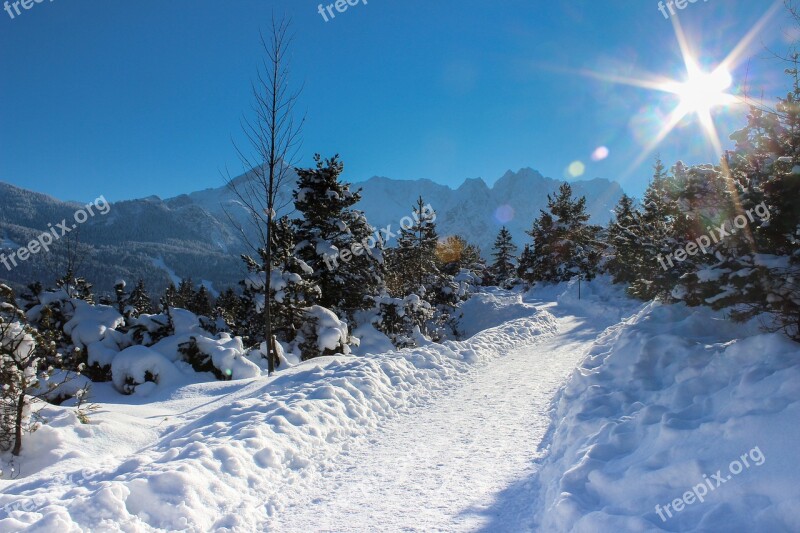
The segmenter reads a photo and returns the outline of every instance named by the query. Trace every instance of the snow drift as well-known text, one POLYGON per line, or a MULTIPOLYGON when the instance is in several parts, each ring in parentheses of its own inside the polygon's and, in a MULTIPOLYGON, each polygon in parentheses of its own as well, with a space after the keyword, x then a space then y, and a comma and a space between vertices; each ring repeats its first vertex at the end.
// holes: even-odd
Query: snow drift
MULTIPOLYGON (((114 530, 257 531, 258 524, 282 509, 283 501, 273 488, 289 480, 302 485, 308 478, 307 469, 323 469, 330 458, 345 449, 353 439, 372 431, 389 418, 426 403, 432 392, 452 387, 492 360, 515 348, 551 336, 557 331, 553 316, 530 309, 529 315, 475 335, 472 339, 362 357, 325 357, 303 363, 275 377, 224 383, 204 383, 178 388, 166 401, 140 406, 142 417, 130 416, 138 397, 113 398, 130 405, 105 404, 89 426, 81 427, 71 413, 55 406, 47 408, 57 427, 46 427, 29 437, 30 449, 49 447, 52 465, 22 479, 0 482, 0 531, 50 531, 114 530), (124 435, 130 435, 134 443, 124 444, 124 435), (169 421, 166 428, 153 421, 169 421), (118 445, 131 446, 123 454, 118 445)), ((148 369, 131 368, 138 375, 148 369)))
POLYGON ((758 324, 738 325, 709 310, 651 303, 628 320, 606 330, 594 343, 585 362, 574 374, 555 405, 552 440, 538 477, 538 526, 544 531, 596 532, 601 531, 800 531, 797 445, 800 435, 800 348, 781 335, 759 333, 758 324))

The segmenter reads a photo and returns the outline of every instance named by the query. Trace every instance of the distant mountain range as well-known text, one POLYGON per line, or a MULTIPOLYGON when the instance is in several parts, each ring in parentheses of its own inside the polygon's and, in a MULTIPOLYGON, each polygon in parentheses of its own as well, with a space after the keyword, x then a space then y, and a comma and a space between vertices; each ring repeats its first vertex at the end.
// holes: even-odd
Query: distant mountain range
MULTIPOLYGON (((154 196, 142 199, 114 203, 108 215, 92 217, 77 230, 81 247, 79 273, 95 284, 99 292, 110 292, 117 279, 124 279, 130 283, 143 278, 155 296, 169 284, 187 276, 215 291, 237 284, 245 272, 239 255, 248 249, 236 225, 246 220, 246 213, 226 185, 164 200, 154 196)), ((519 247, 530 239, 525 233, 546 203, 548 194, 554 193, 562 182, 544 177, 534 169, 526 168, 516 172, 507 172, 491 188, 481 179, 467 179, 457 190, 428 180, 402 181, 377 176, 354 186, 362 189, 362 200, 356 207, 365 212, 372 226, 398 228, 403 217, 411 215, 413 206, 420 195, 436 209, 438 230, 441 237, 457 234, 476 244, 488 254, 500 227, 507 225, 519 247)), ((71 221, 80 204, 66 202, 0 182, 0 252, 10 253, 64 219, 71 221)), ((18 287, 36 279, 49 283, 66 269, 67 241, 61 240, 48 253, 40 252, 10 272, 0 263, 0 280, 18 287)), ((586 197, 588 210, 594 223, 605 224, 623 192, 619 184, 603 179, 571 182, 576 195, 586 197)), ((281 193, 282 203, 288 203, 295 184, 292 180, 281 193)), ((236 180, 247 180, 250 176, 244 174, 236 180)))

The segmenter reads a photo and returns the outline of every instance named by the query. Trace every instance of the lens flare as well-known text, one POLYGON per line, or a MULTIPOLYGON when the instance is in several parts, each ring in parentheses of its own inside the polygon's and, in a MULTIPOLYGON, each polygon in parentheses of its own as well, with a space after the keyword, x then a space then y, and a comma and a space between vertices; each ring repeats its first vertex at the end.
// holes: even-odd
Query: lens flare
POLYGON ((570 177, 575 178, 582 176, 585 172, 585 164, 580 161, 574 161, 568 166, 567 172, 570 177))
POLYGON ((592 161, 596 162, 601 161, 605 159, 609 156, 610 152, 608 148, 604 146, 601 146, 594 150, 591 156, 592 161))
POLYGON ((504 224, 508 223, 513 220, 515 213, 514 208, 507 204, 505 204, 498 207, 495 212, 494 215, 495 218, 499 223, 504 224))

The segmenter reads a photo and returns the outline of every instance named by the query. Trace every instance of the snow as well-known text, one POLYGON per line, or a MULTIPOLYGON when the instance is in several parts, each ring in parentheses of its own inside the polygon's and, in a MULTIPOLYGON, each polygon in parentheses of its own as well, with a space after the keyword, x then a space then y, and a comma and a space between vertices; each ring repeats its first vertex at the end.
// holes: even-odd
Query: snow
POLYGON ((470 299, 463 303, 460 310, 464 315, 459 322, 459 328, 467 338, 479 332, 525 316, 529 316, 535 312, 535 307, 531 304, 523 302, 520 294, 493 288, 489 288, 484 292, 475 293, 470 299))
POLYGON ((336 314, 328 309, 316 305, 309 307, 306 311, 307 320, 316 321, 317 337, 317 346, 320 351, 330 350, 334 350, 341 344, 347 344, 348 338, 348 328, 347 324, 339 319, 336 314))
MULTIPOLYGON (((42 413, 49 422, 27 438, 23 456, 14 463, 18 479, 0 478, 0 531, 489 531, 799 531, 797 442, 800 437, 800 348, 781 335, 760 332, 758 319, 742 326, 709 309, 632 301, 604 278, 578 283, 539 286, 526 293, 489 289, 465 302, 460 325, 471 338, 397 351, 388 349, 388 339, 369 324, 356 330, 358 356, 323 357, 298 364, 267 378, 243 352, 240 341, 227 335, 196 337, 201 350, 242 380, 204 382, 172 353, 175 343, 123 349, 113 358, 115 383, 93 383, 90 401, 101 407, 82 425, 72 406, 47 406, 42 413), (750 464, 690 505, 674 505, 702 483, 746 458, 750 464), (120 373, 139 383, 131 396, 119 395, 120 373), (657 512, 669 504, 672 515, 663 521, 657 512), (144 381, 147 373, 158 376, 158 383, 144 381)), ((347 337, 347 327, 334 316, 315 311, 324 347, 347 337)), ((178 316, 176 338, 199 335, 191 316, 178 316)))
POLYGON ((207 337, 196 337, 197 344, 200 351, 210 356, 214 367, 221 370, 224 375, 236 380, 254 378, 261 374, 260 368, 255 364, 244 357, 245 351, 240 337, 232 337, 226 333, 221 333, 219 339, 211 339, 207 337))
POLYGON ((800 514, 797 510, 800 493, 796 481, 800 473, 796 458, 796 444, 800 436, 800 357, 798 345, 777 334, 760 333, 756 324, 735 325, 713 311, 652 303, 627 321, 609 329, 595 341, 585 362, 573 376, 557 402, 550 453, 542 465, 538 481, 541 492, 538 527, 550 531, 792 531, 800 531, 800 514), (731 463, 757 448, 766 457, 762 466, 752 466, 711 491, 702 503, 697 501, 676 513, 673 502, 720 470, 727 475, 731 463), (671 503, 672 518, 662 508, 671 503))
POLYGON ((147 381, 154 384, 162 390, 174 386, 178 380, 179 372, 174 363, 157 352, 144 346, 132 346, 122 351, 114 358, 111 366, 114 386, 121 392, 127 394, 135 392, 141 394, 146 395, 153 391, 154 387, 145 383, 147 381))
POLYGON ((101 305, 91 305, 82 300, 74 299, 70 301, 74 309, 72 317, 64 326, 65 333, 71 336, 72 342, 77 346, 87 347, 104 339, 108 332, 124 324, 124 319, 113 307, 101 305))
MULTIPOLYGON (((270 378, 188 385, 165 391, 161 378, 152 404, 137 396, 105 402, 85 431, 92 438, 74 439, 74 424, 44 433, 48 443, 38 443, 39 431, 28 437, 31 447, 51 446, 51 463, 17 481, 0 481, 0 531, 17 531, 33 524, 41 531, 90 529, 141 530, 168 529, 256 531, 287 507, 288 485, 303 485, 326 468, 328 461, 390 420, 427 404, 433 397, 468 381, 475 371, 515 349, 554 335, 556 322, 548 313, 536 313, 481 333, 469 340, 362 357, 325 357, 306 362, 270 378), (55 473, 75 477, 89 466, 98 471, 83 483, 64 486, 53 481, 55 473), (148 439, 124 444, 118 429, 124 421, 129 431, 148 439)), ((149 368, 171 378, 173 364, 149 349, 138 347, 133 358, 122 352, 115 360, 122 358, 137 382, 149 368)), ((109 392, 95 391, 102 399, 109 392)), ((54 412, 63 413, 58 407, 47 407, 54 412)))
POLYGON ((181 284, 182 279, 174 270, 167 265, 162 256, 157 258, 150 258, 153 266, 164 271, 168 276, 172 284, 177 287, 181 284))
POLYGON ((48 376, 39 379, 30 392, 31 395, 47 399, 49 401, 56 402, 82 396, 84 390, 90 390, 92 383, 87 377, 76 373, 62 370, 55 370, 48 376))

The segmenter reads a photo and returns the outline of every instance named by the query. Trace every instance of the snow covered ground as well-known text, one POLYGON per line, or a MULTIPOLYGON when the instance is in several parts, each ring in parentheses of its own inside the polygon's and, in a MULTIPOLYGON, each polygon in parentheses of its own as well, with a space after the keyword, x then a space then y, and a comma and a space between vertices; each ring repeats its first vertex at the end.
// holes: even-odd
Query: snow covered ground
POLYGON ((800 347, 780 334, 759 333, 757 322, 740 326, 705 308, 689 309, 682 305, 664 306, 653 302, 628 320, 608 330, 595 341, 588 357, 560 396, 550 451, 537 478, 539 527, 546 531, 687 531, 800 532, 800 467, 796 458, 800 435, 800 347))
POLYGON ((44 413, 50 422, 28 438, 24 455, 15 465, 17 479, 0 478, 0 531, 477 531, 800 531, 798 467, 795 461, 800 383, 800 349, 780 336, 760 333, 756 324, 734 325, 709 310, 633 302, 602 280, 583 285, 579 302, 575 283, 539 289, 524 296, 498 291, 478 295, 465 305, 463 329, 476 335, 466 341, 356 357, 324 358, 301 364, 270 378, 186 384, 145 397, 119 395, 108 385, 94 387, 98 410, 82 425, 69 408, 48 407, 44 413), (691 503, 674 503, 718 472, 733 476, 691 503), (749 461, 738 474, 731 473, 732 461, 744 462, 749 461))
POLYGON ((102 529, 145 531, 153 529, 203 531, 216 530, 257 531, 291 504, 286 487, 306 486, 313 491, 313 479, 335 458, 388 421, 432 404, 438 397, 470 381, 481 368, 518 347, 531 345, 557 333, 554 317, 529 306, 527 315, 464 341, 362 357, 319 358, 269 378, 184 385, 168 394, 162 389, 144 399, 136 396, 123 397, 106 386, 95 387, 99 411, 91 415, 91 425, 79 424, 69 408, 48 407, 44 415, 51 421, 27 439, 28 454, 16 465, 22 476, 14 481, 0 481, 0 531, 74 531, 102 529))

